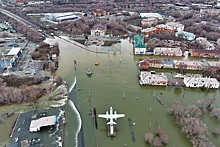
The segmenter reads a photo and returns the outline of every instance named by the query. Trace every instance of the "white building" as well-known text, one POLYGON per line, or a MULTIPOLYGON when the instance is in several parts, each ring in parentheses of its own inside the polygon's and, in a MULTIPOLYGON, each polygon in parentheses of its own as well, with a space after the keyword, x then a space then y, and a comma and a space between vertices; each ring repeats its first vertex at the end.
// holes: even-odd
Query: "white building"
POLYGON ((64 13, 49 13, 45 14, 45 19, 47 19, 53 21, 62 22, 60 21, 74 20, 79 18, 80 17, 74 14, 76 13, 72 12, 68 12, 64 13))
POLYGON ((139 81, 140 85, 157 85, 166 86, 168 81, 168 80, 167 76, 162 73, 158 74, 157 74, 154 72, 145 71, 141 71, 139 76, 140 80, 139 81))
POLYGON ((38 119, 34 120, 32 120, 30 125, 29 130, 31 132, 35 132, 40 131, 41 126, 42 127, 55 125, 57 120, 56 119, 56 115, 51 116, 43 117, 42 117, 38 119))
POLYGON ((203 78, 199 77, 201 78, 195 77, 185 77, 183 81, 186 87, 193 87, 197 88, 202 87, 213 89, 215 89, 219 88, 220 84, 217 80, 218 79, 212 78, 203 78))
POLYGON ((153 49, 154 55, 158 55, 173 56, 182 56, 183 54, 182 55, 182 50, 179 48, 173 48, 161 47, 157 47, 153 49))

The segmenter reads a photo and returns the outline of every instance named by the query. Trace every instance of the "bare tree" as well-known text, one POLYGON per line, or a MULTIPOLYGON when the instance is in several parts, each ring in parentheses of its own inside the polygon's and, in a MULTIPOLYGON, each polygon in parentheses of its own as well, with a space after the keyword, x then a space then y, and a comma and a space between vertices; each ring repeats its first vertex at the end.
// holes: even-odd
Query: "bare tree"
POLYGON ((163 145, 159 137, 157 135, 154 140, 153 145, 155 147, 162 147, 163 145))
POLYGON ((220 129, 219 128, 215 128, 213 131, 213 135, 215 136, 219 136, 220 134, 220 129))
POLYGON ((61 76, 57 76, 56 78, 55 76, 55 83, 58 83, 56 84, 61 85, 63 82, 63 78, 62 80, 61 76))
POLYGON ((144 135, 144 137, 145 141, 149 144, 152 144, 153 142, 154 137, 152 133, 150 132, 144 135))
POLYGON ((213 116, 217 119, 219 119, 220 117, 220 108, 214 108, 212 111, 212 116, 213 116))
POLYGON ((208 111, 212 111, 213 108, 212 105, 216 99, 214 98, 210 98, 208 99, 201 99, 197 101, 197 105, 199 109, 203 112, 206 110, 208 111))
POLYGON ((167 144, 169 139, 167 134, 162 128, 158 128, 156 131, 156 133, 159 137, 162 144, 167 144))
POLYGON ((35 75, 34 78, 34 80, 33 80, 35 84, 39 84, 41 81, 41 76, 37 75, 35 75))

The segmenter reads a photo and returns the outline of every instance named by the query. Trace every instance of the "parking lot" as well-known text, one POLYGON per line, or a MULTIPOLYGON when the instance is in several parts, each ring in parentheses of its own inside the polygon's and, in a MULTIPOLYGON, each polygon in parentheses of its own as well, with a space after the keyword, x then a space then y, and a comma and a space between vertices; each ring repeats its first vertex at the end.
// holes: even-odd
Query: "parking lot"
MULTIPOLYGON (((25 38, 20 38, 6 39, 5 37, 4 41, 2 40, 0 40, 0 45, 1 43, 0 49, 1 57, 1 61, 5 61, 3 60, 3 56, 5 57, 6 54, 14 47, 20 47, 22 48, 22 52, 21 56, 17 59, 13 68, 8 68, 9 74, 11 75, 15 75, 20 77, 29 76, 27 77, 32 77, 37 74, 40 74, 43 62, 41 61, 36 61, 31 59, 31 54, 35 49, 37 46, 35 43, 27 41, 25 38)), ((3 74, 8 72, 7 71, 5 68, 4 70, 0 70, 0 74, 3 75, 3 74)))

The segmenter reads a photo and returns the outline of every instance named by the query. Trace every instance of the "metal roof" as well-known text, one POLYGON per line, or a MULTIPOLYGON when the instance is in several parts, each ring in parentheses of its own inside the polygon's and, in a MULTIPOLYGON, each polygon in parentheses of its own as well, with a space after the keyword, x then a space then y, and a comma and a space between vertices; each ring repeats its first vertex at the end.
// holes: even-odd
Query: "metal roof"
POLYGON ((31 132, 35 132, 40 130, 40 126, 41 127, 53 125, 57 124, 56 123, 56 115, 52 115, 54 116, 42 117, 36 120, 32 120, 30 125, 29 130, 31 132))
POLYGON ((12 56, 17 55, 22 48, 20 47, 13 47, 7 54, 7 56, 12 56))
POLYGON ((138 34, 134 36, 134 42, 135 48, 146 48, 146 45, 144 43, 144 36, 140 34, 138 34))

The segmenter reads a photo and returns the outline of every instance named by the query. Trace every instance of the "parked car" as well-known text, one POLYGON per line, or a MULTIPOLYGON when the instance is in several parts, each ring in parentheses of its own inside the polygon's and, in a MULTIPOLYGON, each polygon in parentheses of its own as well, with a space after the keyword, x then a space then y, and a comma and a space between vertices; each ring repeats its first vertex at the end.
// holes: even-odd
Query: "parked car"
POLYGON ((18 47, 19 45, 14 43, 12 44, 8 44, 8 47, 18 47))

